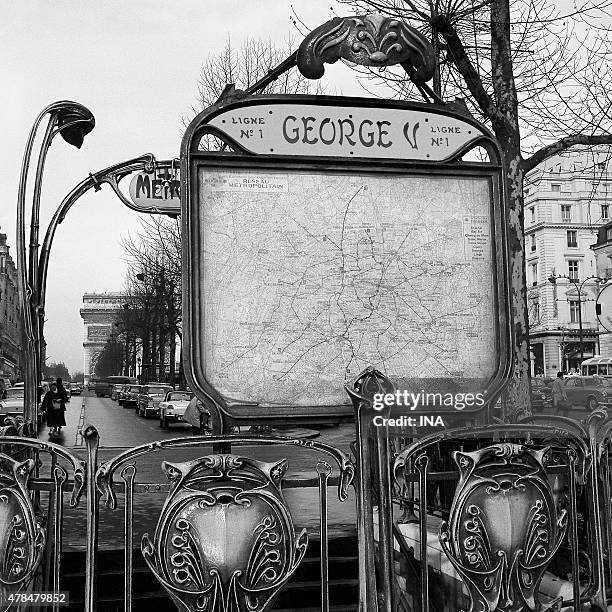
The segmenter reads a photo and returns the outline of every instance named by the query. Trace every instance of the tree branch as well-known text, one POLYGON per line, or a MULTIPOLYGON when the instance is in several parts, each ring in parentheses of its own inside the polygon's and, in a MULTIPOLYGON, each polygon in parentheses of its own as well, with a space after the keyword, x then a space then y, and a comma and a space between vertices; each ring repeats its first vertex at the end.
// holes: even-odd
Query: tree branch
POLYGON ((497 107, 494 101, 485 89, 480 76, 470 60, 465 48, 456 31, 452 24, 441 16, 441 18, 436 20, 436 27, 447 43, 447 53, 449 58, 462 76, 470 92, 484 115, 494 124, 504 123, 505 128, 507 120, 497 107))
POLYGON ((601 145, 612 144, 612 134, 593 135, 579 134, 569 136, 565 137, 551 144, 541 148, 528 158, 523 160, 522 164, 525 172, 528 172, 550 157, 578 145, 601 145))

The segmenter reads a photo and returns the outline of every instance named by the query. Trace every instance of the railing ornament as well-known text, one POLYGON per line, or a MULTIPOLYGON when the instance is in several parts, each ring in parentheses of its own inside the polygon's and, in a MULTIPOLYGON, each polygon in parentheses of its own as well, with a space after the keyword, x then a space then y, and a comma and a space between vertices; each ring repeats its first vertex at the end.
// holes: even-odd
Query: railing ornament
POLYGON ((567 515, 565 510, 557 514, 552 490, 547 477, 546 464, 550 448, 534 450, 519 444, 502 443, 472 452, 454 452, 453 457, 459 468, 460 478, 451 509, 449 522, 441 524, 439 537, 444 551, 466 584, 472 603, 471 610, 485 610, 489 612, 517 612, 554 609, 555 602, 544 606, 537 601, 538 588, 547 566, 563 539, 567 526, 567 515))
POLYGON ((12 606, 8 601, 8 595, 22 592, 27 588, 42 559, 46 540, 46 534, 41 517, 37 516, 28 490, 28 483, 36 462, 31 458, 19 463, 6 455, 0 453, 0 524, 3 528, 0 532, 0 580, 1 610, 7 610, 12 606))
POLYGON ((267 609, 276 594, 299 566, 306 551, 308 540, 305 530, 297 537, 293 522, 281 490, 281 482, 287 467, 287 462, 266 463, 234 455, 208 455, 186 463, 163 462, 162 466, 171 486, 152 541, 146 533, 142 541, 142 553, 151 570, 170 595, 180 610, 187 612, 260 612, 267 609))

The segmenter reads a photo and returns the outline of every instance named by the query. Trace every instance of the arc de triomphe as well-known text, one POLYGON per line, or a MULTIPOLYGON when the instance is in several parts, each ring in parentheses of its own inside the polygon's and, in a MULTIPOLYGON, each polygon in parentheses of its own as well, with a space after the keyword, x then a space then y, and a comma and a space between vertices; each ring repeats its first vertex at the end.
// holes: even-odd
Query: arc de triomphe
POLYGON ((83 305, 80 310, 80 314, 84 322, 84 336, 83 340, 84 356, 84 383, 88 384, 94 372, 97 359, 102 349, 110 336, 119 311, 126 298, 122 292, 108 292, 106 293, 87 293, 83 295, 83 305))

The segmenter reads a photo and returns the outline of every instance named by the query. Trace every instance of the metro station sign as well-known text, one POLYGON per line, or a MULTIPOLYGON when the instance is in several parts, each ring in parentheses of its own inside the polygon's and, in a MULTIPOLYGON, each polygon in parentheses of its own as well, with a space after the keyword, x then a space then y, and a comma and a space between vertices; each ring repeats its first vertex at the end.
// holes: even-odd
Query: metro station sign
POLYGON ((249 104, 247 100, 244 105, 222 111, 210 120, 209 125, 250 153, 282 155, 302 155, 326 157, 364 157, 443 161, 487 135, 477 124, 457 116, 450 116, 426 110, 403 108, 378 108, 342 105, 306 104, 302 102, 265 105, 249 104))
POLYGON ((180 179, 178 168, 172 170, 164 168, 154 170, 150 172, 143 171, 135 174, 132 178, 129 187, 129 195, 135 209, 146 212, 156 211, 180 214, 180 179))
POLYGON ((183 225, 183 290, 184 352, 188 383, 204 403, 236 420, 333 420, 353 414, 344 386, 370 366, 380 371, 403 393, 436 390, 426 410, 438 414, 471 413, 493 403, 508 379, 512 350, 506 254, 506 218, 499 144, 476 120, 439 106, 367 99, 288 95, 251 97, 210 107, 195 118, 184 136, 181 153, 181 217, 183 225), (488 153, 489 161, 462 161, 477 146, 488 153), (445 403, 445 396, 461 397, 461 405, 445 403), (476 394, 484 399, 478 404, 462 402, 476 394))

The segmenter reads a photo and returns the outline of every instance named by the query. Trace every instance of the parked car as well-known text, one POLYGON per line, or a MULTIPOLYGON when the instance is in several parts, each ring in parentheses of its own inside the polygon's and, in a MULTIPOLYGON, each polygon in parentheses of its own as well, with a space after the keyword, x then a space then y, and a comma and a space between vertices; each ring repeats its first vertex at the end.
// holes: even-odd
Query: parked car
POLYGON ((125 376, 109 376, 107 378, 95 381, 93 388, 97 397, 112 397, 112 394, 114 385, 136 383, 135 379, 125 376))
POLYGON ((169 391, 173 391, 173 387, 170 385, 162 383, 147 383, 149 384, 143 385, 138 396, 138 400, 136 409, 136 413, 147 418, 150 416, 157 416, 159 413, 159 405, 163 400, 169 391))
POLYGON ((25 392, 23 385, 22 387, 13 387, 6 390, 6 397, 0 403, 0 424, 4 423, 4 417, 9 416, 23 416, 25 392))
POLYGON ((189 391, 171 391, 166 394, 164 400, 159 405, 159 411, 160 427, 164 429, 168 429, 171 423, 178 423, 183 422, 183 416, 189 403, 193 397, 193 393, 189 391))
POLYGON ((132 384, 128 385, 123 397, 121 404, 124 408, 137 408, 138 398, 142 385, 132 384))
POLYGON ((118 401, 119 397, 120 394, 125 384, 125 382, 124 382, 112 385, 111 394, 111 399, 114 401, 118 401))
POLYGON ((565 388, 569 404, 573 406, 577 406, 584 407, 591 411, 600 406, 607 407, 612 404, 612 382, 610 379, 597 376, 570 376, 565 379, 565 388))
POLYGON ((123 384, 120 388, 117 394, 117 401, 120 406, 122 406, 123 402, 126 397, 127 392, 131 385, 127 384, 123 384))
POLYGON ((535 377, 531 379, 531 392, 532 408, 534 412, 542 412, 552 407, 552 394, 551 385, 555 378, 549 377, 535 377))

